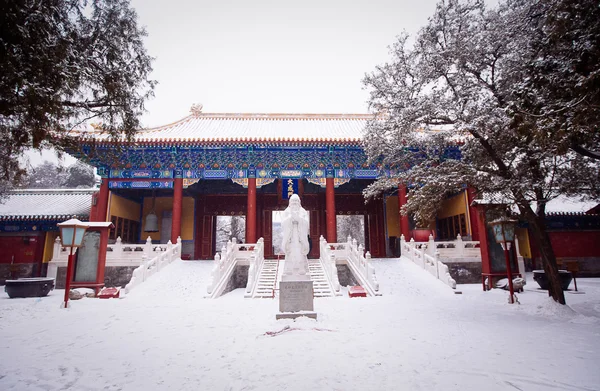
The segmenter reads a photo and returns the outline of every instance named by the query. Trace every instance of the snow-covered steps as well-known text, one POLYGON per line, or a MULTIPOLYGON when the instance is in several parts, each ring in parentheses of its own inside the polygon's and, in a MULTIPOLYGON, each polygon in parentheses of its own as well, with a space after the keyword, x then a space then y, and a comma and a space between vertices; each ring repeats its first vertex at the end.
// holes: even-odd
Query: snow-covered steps
POLYGON ((278 275, 278 259, 273 260, 265 259, 263 263, 262 269, 252 295, 253 298, 273 298, 276 287, 278 275))
POLYGON ((313 285, 314 297, 330 297, 335 296, 333 290, 326 274, 319 259, 309 259, 308 262, 309 272, 313 285))

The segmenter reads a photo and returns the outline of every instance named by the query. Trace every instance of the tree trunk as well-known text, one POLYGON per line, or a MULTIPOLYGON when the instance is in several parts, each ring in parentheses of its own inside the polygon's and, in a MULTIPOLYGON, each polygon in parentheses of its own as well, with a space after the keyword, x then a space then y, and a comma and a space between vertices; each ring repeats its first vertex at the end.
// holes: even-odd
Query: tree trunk
POLYGON ((555 255, 551 243, 550 238, 546 230, 545 220, 543 210, 541 216, 535 213, 531 208, 528 203, 523 203, 517 202, 522 214, 528 221, 533 238, 539 249, 541 255, 543 267, 549 286, 548 293, 553 299, 561 304, 566 304, 564 293, 562 289, 562 285, 559 274, 555 255))
POLYGON ((530 221, 530 225, 533 236, 540 250, 544 270, 549 284, 548 293, 553 299, 561 304, 566 304, 565 298, 559 274, 555 256, 548 233, 545 228, 545 224, 540 225, 539 220, 536 218, 534 222, 530 221))

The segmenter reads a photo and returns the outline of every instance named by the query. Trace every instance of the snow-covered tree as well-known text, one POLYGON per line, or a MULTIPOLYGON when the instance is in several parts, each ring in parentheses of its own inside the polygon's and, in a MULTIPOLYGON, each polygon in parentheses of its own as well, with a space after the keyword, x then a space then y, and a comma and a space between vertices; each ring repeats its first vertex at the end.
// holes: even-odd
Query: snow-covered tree
POLYGON ((148 56, 143 44, 144 30, 137 25, 137 16, 127 0, 50 0, 40 1, 26 0, 8 1, 4 0, 0 8, 0 24, 2 31, 0 42, 0 171, 0 181, 17 181, 25 172, 18 159, 28 148, 41 149, 52 146, 60 152, 77 145, 77 140, 68 137, 70 130, 92 119, 104 131, 114 136, 124 134, 130 137, 139 126, 138 116, 143 112, 145 99, 152 94, 155 82, 149 79, 152 58, 148 56))
POLYGON ((68 179, 68 169, 49 161, 45 161, 32 169, 31 169, 27 177, 27 181, 24 185, 25 188, 36 189, 56 189, 63 188, 65 183, 68 179))
POLYGON ((44 162, 30 169, 28 174, 22 184, 23 188, 42 189, 81 188, 92 188, 95 184, 95 176, 92 167, 79 161, 67 167, 48 161, 44 162))
POLYGON ((554 143, 564 149, 571 149, 585 156, 600 159, 600 55, 600 8, 597 0, 546 0, 532 3, 524 19, 528 33, 522 36, 528 38, 529 52, 524 52, 528 57, 525 70, 526 74, 517 84, 518 96, 511 107, 517 119, 517 126, 534 128, 552 135, 554 143))
MULTIPOLYGON (((482 0, 447 0, 439 3, 434 14, 412 43, 404 33, 390 49, 392 60, 365 77, 364 83, 370 90, 370 108, 377 115, 367 126, 365 149, 370 159, 379 159, 399 170, 397 177, 378 180, 364 191, 367 198, 404 182, 413 185, 403 213, 413 213, 418 219, 434 212, 444 198, 467 184, 490 196, 500 195, 499 201, 515 204, 520 218, 527 222, 541 255, 545 270, 550 282, 549 294, 557 301, 564 304, 565 300, 558 274, 556 260, 545 225, 545 203, 560 194, 592 194, 591 182, 599 178, 599 163, 567 146, 557 137, 560 132, 571 131, 558 126, 551 132, 520 114, 525 86, 535 92, 536 84, 526 83, 536 65, 535 45, 547 22, 532 28, 531 18, 539 2, 531 0, 505 0, 490 10, 482 0), (449 149, 460 147, 461 159, 455 159, 448 155, 449 149)), ((549 89, 542 107, 554 107, 554 96, 549 89)), ((583 146, 591 146, 589 139, 580 139, 583 146)))
POLYGON ((67 168, 68 175, 64 182, 63 181, 62 187, 69 188, 90 188, 94 187, 96 180, 94 173, 94 171, 92 167, 80 161, 77 161, 72 165, 67 168))

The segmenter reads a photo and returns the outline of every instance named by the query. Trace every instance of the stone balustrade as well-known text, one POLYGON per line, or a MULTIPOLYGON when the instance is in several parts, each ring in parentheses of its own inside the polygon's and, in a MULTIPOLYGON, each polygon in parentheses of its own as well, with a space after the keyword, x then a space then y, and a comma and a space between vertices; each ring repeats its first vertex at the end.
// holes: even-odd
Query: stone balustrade
MULTIPOLYGON (((211 282, 207 288, 208 298, 219 297, 225 288, 231 274, 237 264, 254 265, 252 272, 254 275, 252 284, 254 284, 260 271, 260 267, 264 261, 264 239, 260 238, 256 244, 238 244, 236 238, 232 238, 222 247, 221 252, 215 254, 214 265, 211 274, 211 282)), ((250 283, 250 274, 247 282, 250 283)))
MULTIPOLYGON (((153 244, 149 236, 144 244, 124 244, 119 236, 114 243, 107 246, 106 261, 106 266, 135 266, 140 264, 144 255, 148 259, 152 259, 157 254, 167 251, 169 244, 153 244)), ((59 236, 54 242, 52 262, 60 263, 64 262, 65 266, 68 259, 69 249, 62 246, 59 236)))
POLYGON ((253 291, 257 281, 264 262, 264 239, 261 237, 257 242, 250 256, 249 263, 248 277, 247 284, 245 292, 245 297, 251 297, 253 291))
MULTIPOLYGON (((163 247, 152 248, 148 248, 149 252, 144 251, 142 254, 141 264, 134 270, 130 282, 125 286, 124 291, 126 293, 130 292, 134 287, 140 284, 157 272, 176 259, 181 258, 181 238, 178 237, 176 245, 173 245, 169 239, 163 251, 163 247), (146 254, 152 254, 154 258, 148 259, 146 254)), ((146 246, 149 240, 151 246, 151 241, 149 237, 146 246)))
POLYGON ((323 236, 320 236, 320 260, 327 276, 336 295, 341 295, 340 285, 339 280, 337 269, 336 260, 336 254, 333 252, 339 250, 332 250, 330 245, 328 244, 323 236))
MULTIPOLYGON (((371 256, 369 252, 365 252, 362 245, 357 245, 357 240, 348 237, 346 243, 327 243, 321 235, 320 244, 321 242, 321 261, 327 271, 326 264, 331 263, 334 258, 336 262, 345 263, 362 286, 368 291, 370 295, 376 296, 381 295, 379 288, 379 284, 376 277, 375 270, 371 262, 371 256)), ((337 281, 337 268, 334 273, 337 281)))
MULTIPOLYGON (((456 289, 456 281, 450 275, 448 266, 440 260, 440 252, 434 241, 431 235, 428 242, 415 242, 413 238, 407 243, 403 234, 401 237, 401 256, 410 260, 453 289, 456 289)), ((459 247, 454 247, 453 250, 457 255, 461 250, 464 255, 464 248, 462 245, 459 247)))

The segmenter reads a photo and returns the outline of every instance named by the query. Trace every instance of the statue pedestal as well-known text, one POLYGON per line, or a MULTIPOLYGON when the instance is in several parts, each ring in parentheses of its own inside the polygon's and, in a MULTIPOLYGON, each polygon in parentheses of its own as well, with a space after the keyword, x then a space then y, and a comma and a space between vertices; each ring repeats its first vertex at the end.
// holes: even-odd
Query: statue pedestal
POLYGON ((301 275, 285 276, 285 274, 279 284, 279 312, 276 316, 276 319, 294 319, 301 316, 305 316, 316 319, 318 315, 314 311, 314 303, 313 282, 308 275, 301 275))

